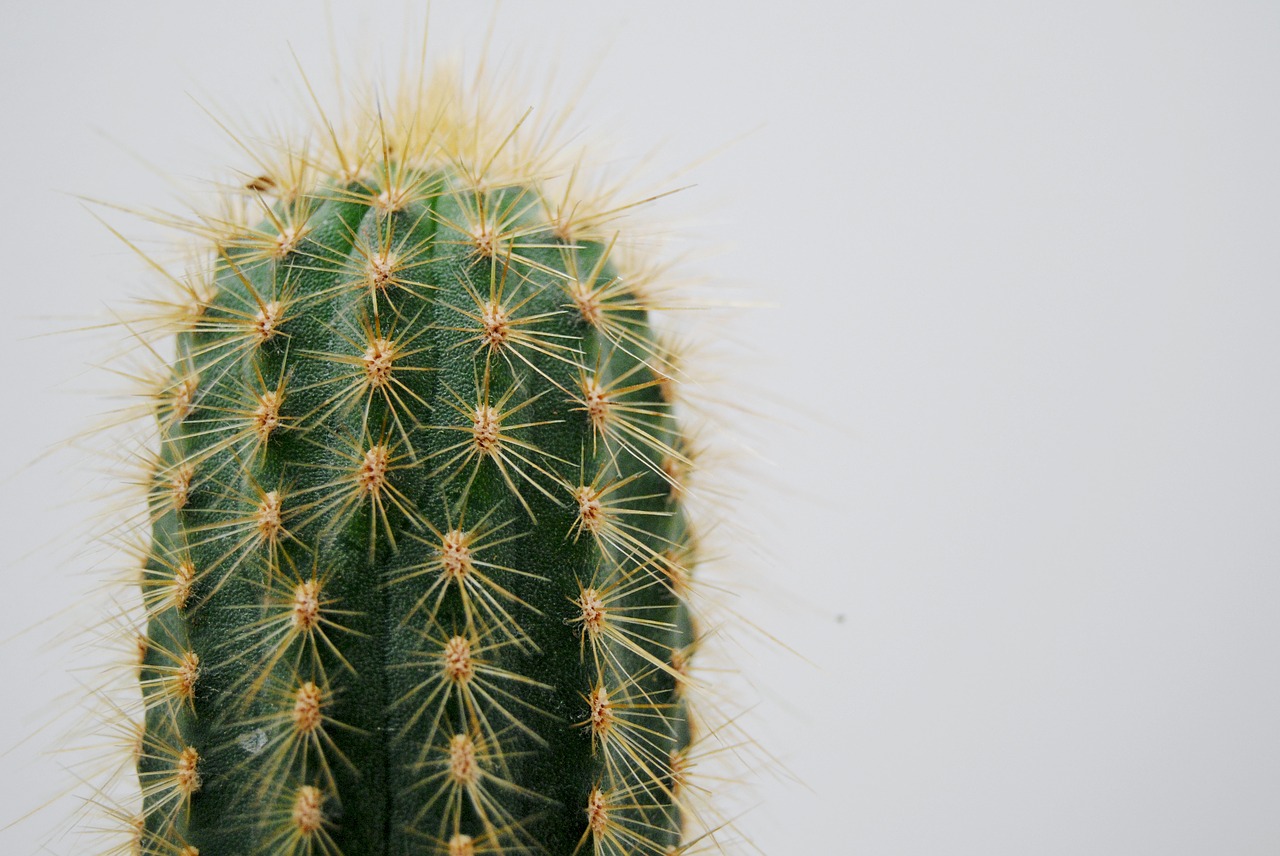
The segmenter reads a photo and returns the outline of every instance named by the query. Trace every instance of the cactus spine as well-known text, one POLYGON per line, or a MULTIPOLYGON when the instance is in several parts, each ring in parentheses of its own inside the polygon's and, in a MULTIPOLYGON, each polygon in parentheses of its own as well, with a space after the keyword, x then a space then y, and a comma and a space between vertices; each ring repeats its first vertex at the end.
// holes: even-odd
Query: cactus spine
POLYGON ((698 640, 688 596, 695 543, 684 496, 692 455, 672 405, 680 370, 650 322, 657 268, 625 269, 616 206, 579 197, 572 170, 551 190, 551 165, 520 123, 498 124, 445 75, 406 87, 396 105, 348 128, 323 120, 324 147, 283 153, 227 200, 227 213, 187 224, 203 242, 205 263, 187 277, 175 352, 154 410, 160 435, 149 491, 143 592, 147 610, 140 671, 145 713, 136 765, 144 799, 135 837, 141 853, 174 856, 269 854, 664 854, 685 852, 692 718, 687 706, 688 665, 698 640))

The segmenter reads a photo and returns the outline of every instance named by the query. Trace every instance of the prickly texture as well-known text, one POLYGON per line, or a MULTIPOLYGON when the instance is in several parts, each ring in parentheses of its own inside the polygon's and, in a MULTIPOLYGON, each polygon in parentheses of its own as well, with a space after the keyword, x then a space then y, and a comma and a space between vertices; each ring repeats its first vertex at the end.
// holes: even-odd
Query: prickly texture
POLYGON ((260 206, 257 218, 209 229, 209 272, 198 285, 156 413, 162 435, 149 498, 151 537, 143 581, 148 612, 140 673, 147 708, 137 767, 144 791, 141 852, 236 856, 247 854, 664 854, 682 847, 684 773, 692 731, 683 696, 696 631, 686 601, 693 538, 681 501, 689 460, 671 407, 677 372, 659 342, 641 285, 619 276, 603 219, 580 231, 533 177, 506 179, 444 145, 390 145, 382 140, 333 169, 261 176, 243 194, 260 206))

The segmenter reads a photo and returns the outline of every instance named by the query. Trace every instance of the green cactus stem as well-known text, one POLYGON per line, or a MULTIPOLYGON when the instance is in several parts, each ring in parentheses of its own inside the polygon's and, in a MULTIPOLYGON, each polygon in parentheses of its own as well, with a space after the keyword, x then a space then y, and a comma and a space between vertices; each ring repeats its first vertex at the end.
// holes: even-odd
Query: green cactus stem
POLYGON ((148 498, 150 538, 143 583, 147 614, 140 673, 146 710, 137 765, 144 801, 137 835, 140 852, 170 856, 478 854, 664 854, 684 852, 692 720, 686 702, 688 664, 698 639, 687 593, 695 544, 683 493, 693 463, 672 403, 679 372, 651 322, 653 276, 623 273, 614 214, 545 187, 540 155, 511 125, 496 127, 457 107, 451 87, 411 90, 399 106, 355 129, 338 129, 325 150, 292 152, 230 197, 245 213, 199 222, 205 263, 183 283, 192 297, 155 410, 161 436, 148 498))

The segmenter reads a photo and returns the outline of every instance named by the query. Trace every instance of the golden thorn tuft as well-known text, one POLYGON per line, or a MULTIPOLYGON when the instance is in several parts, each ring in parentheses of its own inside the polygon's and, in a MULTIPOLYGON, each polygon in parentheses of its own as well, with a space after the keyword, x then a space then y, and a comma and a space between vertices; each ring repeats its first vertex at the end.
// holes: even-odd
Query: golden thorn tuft
POLYGON ((389 448, 384 444, 378 444, 366 451, 355 477, 361 496, 368 495, 379 496, 386 483, 389 464, 389 448))
POLYGON ((484 305, 481 315, 481 322, 483 330, 482 339, 491 349, 497 349, 507 342, 511 332, 510 323, 510 316, 504 307, 496 301, 490 301, 484 305))
POLYGON ((569 291, 574 303, 585 322, 594 327, 598 327, 602 319, 603 308, 597 291, 590 286, 575 279, 569 286, 569 291))
POLYGON ((477 762, 474 742, 466 734, 458 734, 451 737, 449 752, 449 775, 456 784, 470 787, 478 781, 480 771, 477 762))
POLYGON ((200 660, 198 655, 192 651, 185 652, 180 661, 176 676, 178 696, 189 701, 194 698, 196 683, 200 674, 200 660))
POLYGON ((581 611, 578 620, 592 637, 597 637, 603 631, 607 618, 607 608, 598 591, 593 588, 585 588, 575 602, 581 611))
POLYGON ((300 230, 295 226, 287 226, 275 238, 276 249, 275 251, 277 256, 282 258, 292 251, 296 248, 301 236, 300 230))
POLYGON ((597 840, 603 837, 609 825, 609 808, 604 794, 599 787, 593 787, 589 795, 586 810, 589 828, 597 840))
POLYGON ((689 681, 689 673, 690 665, 688 653, 681 649, 672 649, 670 657, 670 668, 676 679, 675 684, 675 691, 677 695, 682 694, 689 681))
POLYGON ((196 574, 194 564, 191 560, 187 559, 179 563, 174 573, 173 590, 173 602, 175 607, 180 610, 184 609, 189 601, 196 574))
POLYGON ((472 241, 479 255, 492 258, 497 254, 498 238, 493 228, 488 224, 479 224, 472 233, 472 241))
POLYGON ((605 515, 600 492, 588 485, 578 487, 574 494, 578 504, 579 516, 582 527, 594 534, 599 532, 605 523, 605 515))
POLYGON ((294 627, 304 632, 314 629, 319 624, 320 606, 320 582, 314 578, 299 584, 295 589, 291 618, 294 627))
POLYGON ((315 732, 320 726, 322 719, 322 709, 323 699, 322 692, 318 685, 310 680, 299 686, 295 694, 295 700, 293 712, 293 721, 295 729, 301 734, 310 734, 315 732))
POLYGON ((589 696, 590 714, 590 724, 594 736, 602 739, 606 737, 614 721, 613 707, 607 691, 601 683, 589 696))
POLYGON ((195 469, 194 464, 184 463, 174 469, 169 481, 169 493, 175 510, 179 510, 185 507, 189 502, 191 485, 194 477, 195 469))
POLYGON ((198 378, 190 376, 183 379, 174 389, 172 394, 171 409, 172 418, 174 422, 180 422, 188 416, 193 408, 194 399, 198 386, 198 378))
POLYGON ((686 494, 686 484, 689 468, 687 464, 675 456, 668 454, 663 457, 661 464, 661 469, 668 486, 668 499, 673 502, 681 500, 686 494))
POLYGON ((474 676, 474 668, 471 657, 471 648, 470 643, 464 636, 454 636, 448 640, 443 651, 443 672, 453 682, 459 684, 466 684, 474 676))
POLYGON ((199 791, 202 785, 202 781, 198 768, 200 757, 196 749, 188 745, 179 755, 175 769, 175 784, 178 791, 186 798, 199 791))
POLYGON ((467 544, 467 534, 459 530, 452 530, 444 535, 440 550, 440 558, 443 571, 446 577, 456 580, 461 580, 468 576, 472 569, 472 559, 471 552, 467 544))
POLYGON ((484 404, 476 409, 472 429, 473 440, 476 448, 482 455, 493 455, 498 449, 501 442, 501 428, 496 410, 484 404))
POLYGON ((389 213, 402 209, 407 204, 409 195, 406 188, 400 187, 394 187, 383 191, 376 196, 373 204, 384 212, 389 213))
POLYGON ((598 434, 605 429, 611 403, 607 391, 603 388, 595 377, 585 377, 582 383, 583 401, 587 413, 594 429, 598 434))
POLYGON ((391 379, 395 354, 395 346, 390 340, 383 338, 374 338, 369 344, 363 356, 363 360, 368 384, 373 388, 380 388, 386 385, 391 379))
POLYGON ((367 269, 369 284, 373 288, 385 291, 391 286, 396 263, 395 256, 389 253, 377 253, 369 257, 367 269))
POLYGON ((295 797, 291 813, 291 821, 301 835, 308 837, 315 835, 321 828, 323 824, 323 795, 319 788, 309 785, 303 785, 298 791, 295 797))
POLYGON ((274 391, 266 391, 258 398, 258 405, 253 414, 253 429, 260 439, 265 441, 280 424, 280 409, 282 396, 274 391))
POLYGON ((678 792, 687 785, 689 768, 689 763, 685 751, 678 749, 672 749, 669 754, 668 763, 672 792, 678 792))
POLYGON ((262 306, 254 319, 253 327, 254 333, 260 344, 268 341, 275 337, 278 331, 278 326, 282 319, 282 307, 277 301, 271 301, 262 306))
POLYGON ((269 491, 264 495, 255 512, 254 517, 259 535, 263 541, 272 542, 278 539, 284 528, 283 526, 281 508, 282 504, 278 491, 269 491))

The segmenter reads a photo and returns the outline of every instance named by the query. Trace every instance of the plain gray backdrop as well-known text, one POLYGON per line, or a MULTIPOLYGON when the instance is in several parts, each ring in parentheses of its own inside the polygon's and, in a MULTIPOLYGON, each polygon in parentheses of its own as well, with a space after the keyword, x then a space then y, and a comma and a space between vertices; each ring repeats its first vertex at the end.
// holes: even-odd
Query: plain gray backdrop
MULTIPOLYGON (((750 728, 786 771, 760 774, 742 827, 766 853, 889 856, 1069 854, 1275 854, 1280 850, 1280 4, 1269 2, 647 2, 507 2, 496 17, 494 52, 519 51, 531 69, 557 62, 569 84, 595 68, 580 120, 632 158, 665 141, 656 162, 671 171, 720 149, 687 175, 694 188, 664 202, 705 252, 698 265, 767 304, 712 332, 742 344, 742 361, 716 365, 728 391, 762 414, 746 430, 760 456, 735 519, 759 537, 743 549, 742 609, 785 645, 749 645, 740 666, 755 690, 750 728)), ((105 485, 59 453, 27 467, 48 446, 93 422, 101 376, 84 366, 99 359, 77 336, 42 336, 139 293, 143 267, 71 194, 163 208, 174 201, 164 175, 204 177, 248 163, 187 94, 256 120, 293 103, 291 44, 308 70, 324 69, 329 42, 321 3, 224 0, 214 3, 5 0, 0 38, 0 283, 0 687, 0 825, 38 806, 54 780, 45 732, 24 740, 75 687, 40 641, 60 619, 20 632, 76 596, 74 543, 84 521, 75 501, 105 485)), ((398 59, 404 3, 333 3, 340 43, 362 31, 398 59)), ((433 46, 476 54, 493 14, 488 4, 441 1, 433 7, 433 46)), ((45 815, 0 832, 5 853, 35 852, 45 815)))

